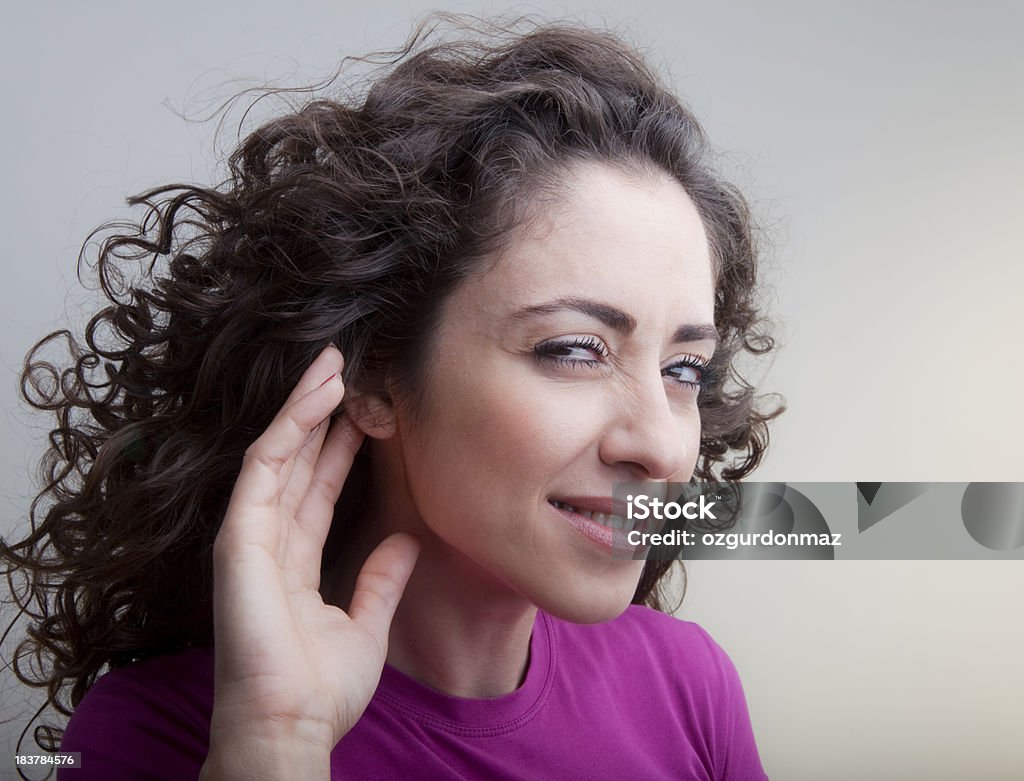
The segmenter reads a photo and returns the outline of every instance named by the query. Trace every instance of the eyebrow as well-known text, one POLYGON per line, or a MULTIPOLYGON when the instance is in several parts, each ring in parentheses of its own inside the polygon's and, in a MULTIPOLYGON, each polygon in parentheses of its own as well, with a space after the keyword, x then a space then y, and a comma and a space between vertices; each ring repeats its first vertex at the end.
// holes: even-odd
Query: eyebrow
MULTIPOLYGON (((590 299, 571 297, 560 297, 550 302, 526 307, 515 312, 511 317, 515 319, 526 319, 538 315, 545 315, 568 309, 576 311, 593 318, 627 336, 631 335, 638 325, 636 319, 627 313, 611 305, 590 299)), ((673 336, 673 343, 683 343, 710 340, 717 344, 719 337, 717 329, 711 324, 685 324, 677 328, 673 336)))

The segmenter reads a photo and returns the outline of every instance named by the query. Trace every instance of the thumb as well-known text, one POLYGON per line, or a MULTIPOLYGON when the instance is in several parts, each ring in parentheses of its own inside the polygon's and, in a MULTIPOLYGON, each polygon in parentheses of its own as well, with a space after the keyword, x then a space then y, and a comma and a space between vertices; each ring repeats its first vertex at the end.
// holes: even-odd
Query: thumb
POLYGON ((382 650, 386 649, 391 621, 414 567, 420 551, 420 542, 414 535, 406 533, 395 533, 383 540, 367 559, 359 573, 350 605, 349 614, 350 619, 362 626, 376 638, 382 650))

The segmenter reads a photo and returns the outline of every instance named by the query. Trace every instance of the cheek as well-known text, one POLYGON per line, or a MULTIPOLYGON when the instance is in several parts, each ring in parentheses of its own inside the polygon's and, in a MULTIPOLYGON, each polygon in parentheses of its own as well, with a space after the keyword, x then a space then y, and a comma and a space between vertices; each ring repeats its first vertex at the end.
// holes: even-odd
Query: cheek
POLYGON ((598 435, 578 393, 515 392, 525 384, 481 386, 478 382, 472 393, 448 395, 445 403, 434 408, 429 424, 418 430, 421 444, 408 449, 410 486, 423 521, 451 545, 467 553, 493 547, 496 536, 527 534, 522 525, 559 482, 578 481, 585 473, 579 464, 587 462, 588 447, 598 435))
POLYGON ((684 434, 683 446, 686 454, 686 463, 683 472, 677 481, 688 482, 692 476, 700 455, 702 425, 699 411, 695 409, 692 413, 686 416, 683 430, 684 434))
MULTIPOLYGON (((542 490, 545 484, 567 470, 591 449, 595 452, 600 431, 599 416, 600 406, 597 395, 581 393, 579 389, 535 387, 530 392, 493 394, 466 412, 473 417, 468 425, 480 434, 474 438, 481 451, 477 456, 482 461, 499 461, 509 472, 531 481, 531 488, 542 490)), ((526 382, 518 387, 529 387, 526 382)))

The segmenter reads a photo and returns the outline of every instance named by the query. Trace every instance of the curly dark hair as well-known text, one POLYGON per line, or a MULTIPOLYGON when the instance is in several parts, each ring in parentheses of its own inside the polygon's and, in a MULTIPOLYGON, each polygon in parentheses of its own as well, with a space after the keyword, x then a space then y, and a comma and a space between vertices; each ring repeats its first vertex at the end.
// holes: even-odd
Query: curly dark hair
MULTIPOLYGON (((84 328, 84 344, 65 328, 43 338, 28 352, 20 387, 27 404, 57 417, 40 468, 41 490, 31 504, 25 539, 0 542, 5 574, 29 627, 14 656, 14 672, 24 684, 47 689, 47 705, 69 716, 107 664, 112 668, 188 645, 213 642, 211 549, 246 449, 269 423, 310 361, 331 342, 344 352, 346 386, 375 392, 398 389, 415 400, 441 305, 463 278, 476 271, 529 219, 530 194, 557 193, 570 166, 591 161, 639 172, 668 174, 688 192, 709 236, 716 281, 714 313, 721 340, 710 375, 717 379, 701 394, 702 438, 695 479, 737 481, 755 470, 768 444, 768 423, 782 408, 766 411, 735 365, 741 353, 764 354, 774 347, 756 295, 757 263, 750 210, 738 190, 717 176, 701 125, 635 50, 613 34, 565 22, 458 26, 473 31, 454 41, 435 38, 442 17, 422 21, 404 47, 387 55, 366 88, 340 87, 260 126, 229 156, 227 179, 213 188, 171 183, 128 199, 142 211, 138 223, 102 225, 84 244, 78 268, 92 265, 107 301, 84 328), (42 354, 57 346, 69 356, 54 364, 42 354), (99 247, 94 264, 86 262, 91 247, 99 247)), ((363 451, 346 485, 324 553, 325 563, 344 545, 368 478, 363 451)), ((672 562, 650 561, 632 601, 664 609, 660 587, 672 562)), ((60 730, 36 730, 36 743, 56 747, 60 730)))

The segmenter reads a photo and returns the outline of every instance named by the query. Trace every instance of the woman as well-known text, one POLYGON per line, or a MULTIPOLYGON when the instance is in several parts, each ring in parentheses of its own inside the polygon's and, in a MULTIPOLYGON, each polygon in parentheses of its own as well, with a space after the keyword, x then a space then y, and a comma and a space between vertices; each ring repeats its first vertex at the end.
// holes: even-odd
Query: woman
POLYGON ((50 662, 51 670, 21 680, 47 686, 52 705, 72 715, 60 748, 82 752, 83 769, 63 771, 68 778, 633 778, 764 779, 737 673, 722 650, 698 627, 657 612, 669 563, 619 560, 608 553, 616 534, 612 483, 739 479, 754 470, 766 446, 768 419, 733 366, 740 353, 770 350, 755 303, 755 259, 747 207, 741 196, 714 175, 699 124, 626 45, 609 35, 564 24, 427 46, 417 34, 363 96, 316 101, 251 133, 230 159, 231 179, 218 189, 171 185, 133 199, 149 209, 137 233, 113 235, 101 246, 97 270, 111 305, 90 321, 84 348, 59 331, 36 345, 23 376, 29 402, 59 414, 47 461, 46 512, 27 539, 3 547, 6 558, 29 573, 35 625, 19 654, 50 662), (62 374, 38 353, 56 338, 68 338, 74 364, 62 374), (150 259, 139 280, 125 279, 127 262, 150 259))

